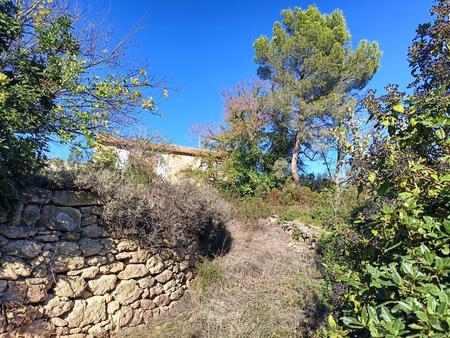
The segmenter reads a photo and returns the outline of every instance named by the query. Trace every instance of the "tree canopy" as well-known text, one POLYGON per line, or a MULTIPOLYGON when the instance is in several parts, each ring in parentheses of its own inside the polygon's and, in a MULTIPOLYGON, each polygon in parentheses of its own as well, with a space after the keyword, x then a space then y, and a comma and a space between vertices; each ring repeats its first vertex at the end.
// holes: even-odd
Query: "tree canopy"
POLYGON ((108 47, 103 40, 106 36, 88 27, 81 27, 75 12, 71 12, 70 7, 58 1, 45 1, 41 0, 23 1, 0 0, 0 111, 0 181, 3 187, 2 192, 10 190, 41 165, 50 141, 69 142, 79 145, 83 142, 91 147, 97 134, 111 130, 121 124, 129 122, 136 112, 142 110, 154 111, 154 103, 152 98, 142 90, 154 86, 144 69, 126 69, 121 72, 120 61, 126 39, 108 47))
POLYGON ((323 14, 316 7, 312 6, 305 10, 297 8, 282 11, 282 21, 274 23, 271 40, 263 35, 254 42, 255 60, 259 65, 258 74, 262 79, 270 81, 274 95, 283 96, 287 102, 283 102, 282 107, 273 107, 279 114, 288 116, 280 119, 287 121, 292 147, 289 151, 291 155, 291 170, 294 181, 298 182, 299 163, 298 158, 300 152, 304 154, 310 150, 319 131, 342 122, 348 114, 348 109, 341 109, 347 105, 351 95, 364 88, 378 68, 381 53, 376 42, 361 41, 355 51, 351 49, 350 36, 343 13, 337 10, 329 15, 323 14))

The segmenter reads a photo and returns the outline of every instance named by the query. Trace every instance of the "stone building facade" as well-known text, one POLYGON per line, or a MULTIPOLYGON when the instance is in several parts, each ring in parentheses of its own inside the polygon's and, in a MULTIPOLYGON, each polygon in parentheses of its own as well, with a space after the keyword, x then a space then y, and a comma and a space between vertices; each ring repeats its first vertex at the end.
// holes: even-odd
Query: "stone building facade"
MULTIPOLYGON (((173 182, 178 180, 183 176, 186 171, 193 169, 201 169, 204 164, 204 158, 213 156, 218 157, 215 152, 203 149, 182 146, 171 144, 159 144, 147 142, 147 146, 155 160, 155 166, 154 170, 157 175, 169 181, 173 182)), ((115 152, 117 156, 117 164, 119 168, 125 167, 129 159, 130 152, 136 145, 134 141, 125 139, 106 137, 101 137, 97 140, 102 147, 107 147, 115 152)))

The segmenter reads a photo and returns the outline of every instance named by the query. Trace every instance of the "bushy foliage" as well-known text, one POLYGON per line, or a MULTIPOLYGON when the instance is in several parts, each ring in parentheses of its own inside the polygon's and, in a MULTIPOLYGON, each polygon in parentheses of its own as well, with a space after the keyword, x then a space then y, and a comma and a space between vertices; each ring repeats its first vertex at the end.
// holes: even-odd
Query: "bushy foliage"
POLYGON ((243 195, 262 195, 283 184, 290 174, 295 184, 300 182, 299 172, 306 162, 320 153, 326 160, 331 154, 338 154, 335 172, 340 173, 343 159, 347 153, 342 144, 336 140, 335 129, 346 130, 345 123, 352 115, 356 102, 352 96, 365 87, 378 68, 381 53, 376 42, 361 41, 357 49, 353 50, 350 42, 350 34, 343 14, 337 10, 329 14, 322 14, 316 6, 304 10, 297 8, 281 11, 282 21, 273 23, 273 37, 262 36, 254 41, 255 61, 258 65, 258 75, 262 80, 250 85, 240 83, 236 89, 225 93, 225 123, 216 130, 208 126, 201 129, 202 138, 208 146, 219 154, 221 166, 212 166, 208 178, 223 189, 243 195))
POLYGON ((266 109, 261 96, 267 89, 263 82, 255 82, 247 83, 243 82, 237 85, 234 90, 225 91, 223 95, 225 100, 225 123, 216 130, 208 126, 202 126, 198 128, 205 145, 215 153, 209 158, 205 159, 207 169, 195 173, 197 177, 201 177, 210 184, 214 185, 225 192, 242 196, 264 196, 267 192, 283 183, 288 175, 288 163, 283 157, 287 147, 280 147, 276 145, 282 141, 279 135, 274 134, 269 126, 270 113, 266 109))
POLYGON ((254 45, 255 55, 254 59, 258 64, 258 74, 260 78, 269 81, 271 90, 266 96, 271 108, 269 121, 273 121, 273 131, 279 139, 288 141, 283 143, 284 159, 289 160, 292 177, 295 182, 299 182, 298 172, 302 162, 311 155, 318 141, 326 139, 332 144, 333 152, 341 153, 341 147, 330 133, 331 129, 342 126, 354 110, 355 102, 352 95, 365 87, 378 68, 381 53, 376 42, 361 41, 354 51, 350 42, 350 34, 343 13, 337 9, 329 14, 322 14, 315 5, 305 9, 297 8, 282 10, 282 21, 274 23, 271 37, 262 36, 255 40, 254 45))
POLYGON ((45 180, 45 184, 56 188, 85 190, 90 191, 97 195, 102 206, 101 218, 111 236, 131 239, 150 249, 171 248, 189 245, 199 240, 203 251, 208 254, 213 254, 223 249, 226 238, 226 230, 223 226, 227 216, 227 205, 216 193, 209 188, 192 184, 188 182, 170 183, 158 179, 149 184, 144 184, 131 180, 120 171, 104 169, 84 165, 61 171, 50 171, 45 180))
POLYGON ((264 198, 260 197, 246 196, 248 197, 229 199, 232 206, 231 212, 231 216, 236 219, 247 221, 253 221, 271 216, 276 212, 276 206, 264 198))
POLYGON ((0 0, 0 202, 1 206, 9 199, 15 188, 21 185, 27 175, 35 173, 43 164, 48 146, 50 141, 70 142, 74 146, 92 146, 98 133, 110 131, 132 120, 134 112, 141 110, 154 111, 153 99, 145 94, 144 88, 155 87, 149 80, 144 69, 129 70, 122 74, 117 71, 125 40, 112 47, 104 30, 97 32, 92 24, 85 28, 81 22, 76 22, 76 16, 68 2, 35 0, 27 1, 0 0))
POLYGON ((410 50, 410 62, 417 81, 413 82, 414 94, 406 96, 393 87, 389 87, 387 95, 378 99, 371 95, 365 101, 379 137, 365 157, 353 161, 361 180, 372 195, 372 202, 358 214, 354 226, 341 230, 323 247, 339 258, 331 262, 340 279, 348 288, 342 320, 346 330, 334 323, 330 334, 335 336, 384 337, 412 336, 419 337, 447 337, 450 330, 450 210, 450 97, 448 75, 450 71, 447 47, 450 7, 448 1, 439 1, 432 11, 435 15, 435 23, 419 26, 418 36, 410 50))
POLYGON ((281 192, 279 202, 284 205, 299 205, 305 209, 312 208, 320 199, 320 194, 312 191, 309 187, 296 184, 293 182, 288 182, 281 188, 281 192))

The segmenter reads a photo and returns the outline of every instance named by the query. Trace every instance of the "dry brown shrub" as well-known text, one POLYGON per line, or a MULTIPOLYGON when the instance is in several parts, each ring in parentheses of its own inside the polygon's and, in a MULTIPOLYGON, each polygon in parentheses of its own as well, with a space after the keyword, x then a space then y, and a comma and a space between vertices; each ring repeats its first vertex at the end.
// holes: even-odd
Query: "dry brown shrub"
POLYGON ((186 246, 199 241, 205 253, 213 255, 227 248, 226 242, 230 241, 225 228, 225 222, 227 215, 227 204, 212 189, 185 181, 174 183, 170 183, 160 179, 154 179, 150 184, 142 184, 133 180, 129 182, 120 171, 103 169, 87 166, 82 166, 71 171, 61 172, 55 172, 47 179, 54 188, 67 189, 88 190, 97 195, 102 206, 102 213, 101 217, 107 228, 110 235, 114 237, 131 239, 150 249, 186 246))

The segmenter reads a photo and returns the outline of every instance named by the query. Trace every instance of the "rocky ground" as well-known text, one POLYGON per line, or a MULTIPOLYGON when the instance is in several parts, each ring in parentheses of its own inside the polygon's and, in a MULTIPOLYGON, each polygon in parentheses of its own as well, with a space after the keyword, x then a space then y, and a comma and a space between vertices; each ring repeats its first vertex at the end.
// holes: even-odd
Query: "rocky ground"
POLYGON ((232 246, 229 253, 199 266, 199 274, 180 304, 168 314, 154 321, 151 325, 123 333, 120 338, 152 337, 234 337, 298 337, 311 336, 315 326, 323 318, 323 286, 318 267, 317 256, 312 248, 314 241, 310 229, 299 230, 307 233, 296 241, 292 239, 293 224, 278 225, 275 219, 249 223, 234 221, 227 225, 232 237, 232 246))

